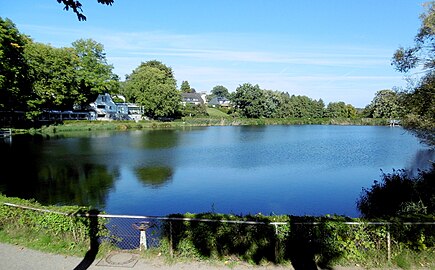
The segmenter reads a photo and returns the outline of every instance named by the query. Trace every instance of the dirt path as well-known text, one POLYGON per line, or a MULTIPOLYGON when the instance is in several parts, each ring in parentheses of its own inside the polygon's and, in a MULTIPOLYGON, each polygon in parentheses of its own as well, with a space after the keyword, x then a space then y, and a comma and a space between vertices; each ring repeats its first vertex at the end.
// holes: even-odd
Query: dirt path
MULTIPOLYGON (((204 262, 180 263, 170 264, 158 259, 144 259, 133 253, 118 252, 109 254, 106 258, 93 260, 89 262, 84 260, 84 258, 44 253, 15 245, 0 243, 0 256, 1 260, 0 267, 1 270, 21 270, 25 269, 38 270, 85 270, 83 269, 98 270, 137 269, 146 270, 239 270, 273 270, 294 269, 291 265, 285 266, 277 266, 273 265, 265 266, 254 266, 246 264, 221 264, 217 265, 204 262)), ((336 267, 335 270, 361 270, 365 268, 353 267, 349 268, 343 267, 336 267)))

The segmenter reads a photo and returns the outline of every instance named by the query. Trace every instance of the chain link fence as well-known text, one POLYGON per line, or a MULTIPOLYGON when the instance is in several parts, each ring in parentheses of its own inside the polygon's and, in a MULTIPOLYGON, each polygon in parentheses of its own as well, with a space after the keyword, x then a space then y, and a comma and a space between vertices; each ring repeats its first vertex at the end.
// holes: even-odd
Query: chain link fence
POLYGON ((159 247, 163 228, 163 222, 158 219, 148 217, 132 216, 111 216, 103 215, 107 220, 106 227, 110 233, 110 241, 119 248, 128 250, 133 249, 142 249, 155 248, 159 247), (141 243, 141 233, 142 236, 143 243, 141 243), (143 238, 144 234, 147 238, 143 238))
POLYGON ((290 259, 294 256, 309 254, 313 256, 320 254, 331 257, 344 255, 348 260, 357 260, 366 251, 377 252, 391 261, 392 253, 402 243, 413 243, 415 249, 424 249, 426 245, 435 246, 435 222, 351 222, 332 220, 310 222, 306 220, 299 221, 294 219, 289 222, 278 222, 192 218, 168 216, 167 217, 115 215, 84 213, 78 213, 70 214, 4 203, 11 207, 16 207, 30 211, 39 211, 42 215, 53 214, 84 218, 104 220, 103 224, 108 232, 99 241, 106 241, 123 250, 139 250, 161 248, 163 243, 170 255, 181 254, 186 247, 186 241, 190 241, 191 245, 203 256, 236 254, 243 258, 247 254, 252 258, 266 259, 272 261, 279 261, 277 258, 290 259))

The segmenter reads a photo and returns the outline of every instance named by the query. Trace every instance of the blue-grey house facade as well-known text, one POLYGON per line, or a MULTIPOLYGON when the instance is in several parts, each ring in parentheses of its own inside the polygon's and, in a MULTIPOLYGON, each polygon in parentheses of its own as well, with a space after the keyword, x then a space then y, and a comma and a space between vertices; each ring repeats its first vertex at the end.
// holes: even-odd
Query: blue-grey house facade
POLYGON ((103 94, 99 94, 96 100, 89 105, 90 109, 91 110, 96 112, 96 120, 133 120, 137 121, 143 119, 143 107, 132 103, 124 103, 126 102, 119 103, 115 103, 112 98, 110 94, 107 93, 103 94))

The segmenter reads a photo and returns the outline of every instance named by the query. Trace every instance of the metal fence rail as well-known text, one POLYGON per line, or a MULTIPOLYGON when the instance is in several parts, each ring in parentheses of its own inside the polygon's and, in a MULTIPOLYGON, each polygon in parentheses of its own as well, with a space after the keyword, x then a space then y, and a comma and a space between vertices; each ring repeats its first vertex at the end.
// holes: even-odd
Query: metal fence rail
MULTIPOLYGON (((330 237, 330 235, 320 235, 314 229, 326 223, 318 222, 272 222, 228 220, 176 217, 158 216, 124 215, 97 214, 85 213, 67 213, 7 203, 3 205, 44 213, 53 213, 66 216, 92 218, 101 218, 106 220, 105 226, 111 234, 105 239, 100 239, 100 241, 108 240, 119 248, 127 250, 140 250, 159 247, 164 236, 169 237, 171 249, 170 251, 173 255, 172 244, 172 239, 175 234, 173 227, 179 228, 181 224, 188 223, 192 225, 213 225, 226 224, 232 226, 240 226, 240 228, 251 226, 260 226, 264 228, 268 226, 272 226, 271 231, 276 232, 270 236, 276 239, 281 226, 290 226, 295 235, 304 237, 310 241, 315 242, 324 237, 330 237)), ((356 229, 365 230, 370 239, 357 239, 353 240, 356 246, 364 247, 363 241, 373 241, 377 246, 377 250, 384 250, 387 254, 388 260, 391 260, 391 251, 394 240, 391 236, 390 229, 391 226, 397 226, 397 223, 387 222, 340 222, 341 225, 349 226, 343 229, 349 231, 344 234, 350 237, 354 237, 356 229), (380 226, 386 229, 384 234, 371 233, 371 230, 380 226)), ((401 226, 421 227, 428 226, 434 226, 435 222, 401 222, 401 226)), ((246 230, 241 229, 241 234, 246 230)))

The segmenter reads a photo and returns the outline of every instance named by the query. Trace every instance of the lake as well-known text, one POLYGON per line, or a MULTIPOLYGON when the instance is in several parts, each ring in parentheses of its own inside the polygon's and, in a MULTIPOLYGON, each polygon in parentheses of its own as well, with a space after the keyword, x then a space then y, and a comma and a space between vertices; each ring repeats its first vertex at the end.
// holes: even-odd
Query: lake
POLYGON ((434 160, 435 154, 413 136, 400 127, 303 125, 299 126, 235 126, 209 127, 163 130, 146 130, 88 133, 70 137, 14 136, 11 143, 0 142, 0 149, 5 160, 1 163, 0 192, 6 195, 24 198, 33 198, 44 204, 59 204, 90 205, 111 214, 162 215, 173 213, 186 213, 213 212, 240 214, 272 214, 313 215, 336 214, 356 217, 360 215, 356 207, 356 202, 363 188, 369 188, 375 180, 381 180, 381 170, 388 173, 396 169, 408 169, 416 173, 418 168, 429 169, 429 160, 434 160))

